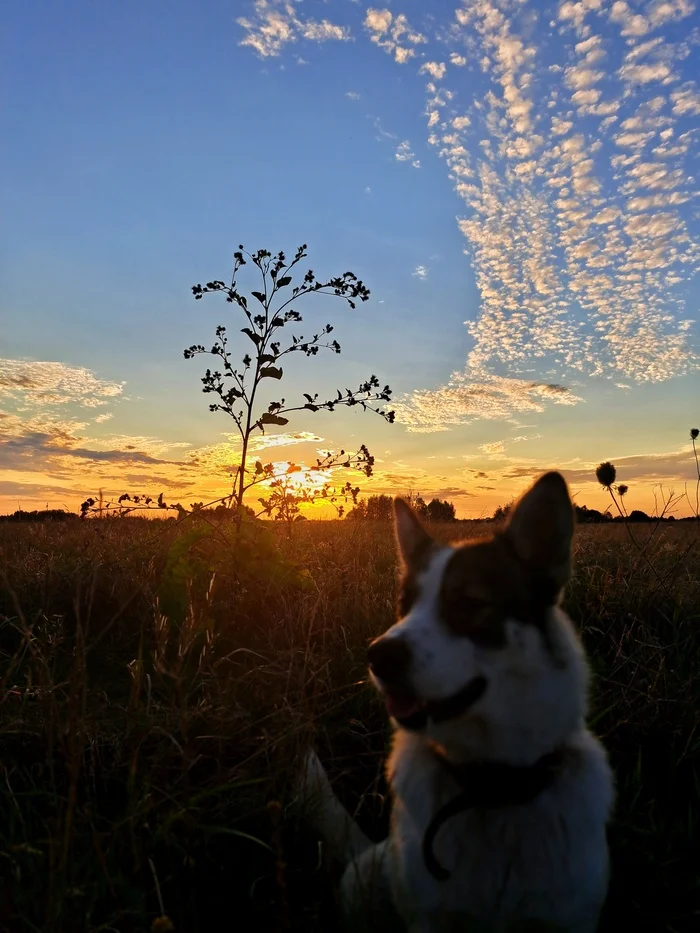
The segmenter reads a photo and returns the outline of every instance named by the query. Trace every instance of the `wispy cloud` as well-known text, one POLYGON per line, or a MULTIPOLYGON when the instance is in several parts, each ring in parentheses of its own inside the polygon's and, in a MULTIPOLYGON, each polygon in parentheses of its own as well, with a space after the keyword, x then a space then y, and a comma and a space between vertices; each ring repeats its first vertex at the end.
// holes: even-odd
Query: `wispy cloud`
MULTIPOLYGON (((176 497, 188 495, 188 490, 197 487, 199 497, 215 498, 229 493, 232 474, 240 460, 241 445, 238 436, 224 435, 225 441, 195 449, 189 442, 146 435, 109 434, 91 435, 91 423, 103 424, 109 418, 99 415, 89 421, 55 415, 54 408, 29 414, 26 405, 20 405, 19 414, 0 410, 0 469, 7 481, 18 484, 15 490, 24 497, 64 494, 72 505, 101 488, 112 497, 128 491, 157 493, 162 489, 169 489, 176 497)), ((302 456, 315 462, 315 450, 325 439, 307 430, 255 436, 248 447, 251 456, 270 460, 270 451, 281 452, 302 446, 302 456)), ((26 382, 18 391, 30 395, 36 388, 36 381, 26 382)), ((112 384, 98 385, 103 390, 112 384)))
POLYGON ((122 394, 124 384, 101 379, 88 369, 53 361, 28 361, 9 359, 0 359, 0 398, 21 400, 26 404, 49 406, 76 403, 86 407, 98 407, 106 404, 122 394))
MULTIPOLYGON (((413 431, 432 431, 480 418, 502 418, 519 411, 540 411, 546 405, 580 403, 582 383, 587 377, 604 377, 623 385, 666 380, 698 367, 690 335, 694 316, 686 311, 683 286, 700 266, 700 245, 693 229, 694 165, 700 94, 695 77, 684 64, 697 41, 697 30, 679 28, 696 8, 690 0, 568 0, 542 5, 512 0, 464 0, 448 22, 427 18, 416 27, 384 6, 365 10, 364 34, 400 64, 417 57, 416 70, 426 78, 424 109, 429 144, 443 163, 464 207, 458 220, 480 293, 479 309, 466 324, 472 343, 463 369, 437 389, 419 389, 400 400, 397 417, 413 431)), ((419 164, 407 139, 395 146, 396 161, 419 164)))
POLYGON ((347 91, 344 96, 351 100, 356 101, 361 99, 361 95, 357 92, 353 91, 347 91))
POLYGON ((285 45, 301 40, 315 42, 338 41, 346 41, 352 38, 348 27, 332 23, 326 19, 319 20, 305 19, 298 14, 299 7, 285 0, 254 0, 252 17, 240 17, 236 22, 243 28, 245 35, 240 45, 250 47, 262 58, 277 57, 285 45))
POLYGON ((376 9, 368 8, 364 25, 372 41, 393 56, 396 62, 403 64, 416 55, 416 47, 428 41, 424 35, 411 27, 405 15, 393 15, 389 9, 376 9))
POLYGON ((505 441, 497 441, 480 445, 479 450, 490 455, 503 453, 505 450, 505 441))
POLYGON ((395 160, 402 162, 410 162, 413 168, 420 168, 420 160, 416 158, 415 153, 412 151, 411 146, 408 140, 404 140, 397 147, 395 151, 395 160))
MULTIPOLYGON (((686 53, 662 36, 642 44, 610 46, 587 22, 605 9, 598 1, 559 4, 558 15, 563 30, 554 72, 541 62, 537 36, 518 5, 478 0, 457 10, 450 41, 462 43, 479 62, 484 80, 469 83, 466 100, 461 87, 428 82, 426 111, 430 142, 444 161, 468 212, 458 220, 474 264, 481 300, 478 316, 467 324, 473 343, 464 372, 440 390, 415 392, 399 415, 414 430, 481 417, 497 417, 551 400, 571 404, 579 400, 572 391, 552 391, 519 378, 490 382, 491 373, 507 371, 512 377, 533 366, 559 372, 566 382, 572 373, 619 376, 636 382, 665 380, 696 366, 688 336, 691 323, 673 286, 699 266, 700 250, 678 208, 692 196, 692 181, 682 166, 691 138, 675 128, 681 114, 693 114, 699 101, 694 81, 666 96, 658 90, 675 81, 674 61, 686 53), (592 121, 584 133, 582 118, 592 121)), ((626 36, 639 36, 690 13, 691 4, 648 3, 641 19, 624 3, 613 4, 609 15, 626 36)), ((439 74, 426 64, 431 79, 439 74)))
POLYGON ((424 74, 428 74, 438 81, 444 77, 446 70, 446 66, 444 62, 439 62, 430 61, 424 63, 419 70, 419 73, 424 74))
POLYGON ((422 280, 427 279, 429 273, 429 269, 423 265, 417 265, 412 273, 413 276, 422 280))
POLYGON ((447 385, 435 390, 417 390, 398 400, 395 406, 398 421, 406 425, 409 431, 423 433, 446 430, 450 427, 468 424, 478 419, 495 420, 505 420, 515 412, 543 412, 546 402, 562 405, 574 405, 582 400, 569 389, 561 384, 539 382, 494 375, 484 370, 467 370, 462 373, 454 373, 447 385))

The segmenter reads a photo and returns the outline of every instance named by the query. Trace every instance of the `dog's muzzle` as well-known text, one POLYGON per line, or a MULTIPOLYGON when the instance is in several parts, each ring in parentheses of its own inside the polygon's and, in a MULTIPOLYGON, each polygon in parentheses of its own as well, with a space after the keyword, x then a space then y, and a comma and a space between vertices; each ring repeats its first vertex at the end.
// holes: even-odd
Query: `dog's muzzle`
POLYGON ((430 721, 437 724, 460 716, 482 697, 487 687, 487 680, 481 676, 474 677, 458 692, 448 697, 434 700, 420 698, 410 683, 412 656, 410 645, 403 638, 382 636, 370 644, 367 654, 371 672, 384 694, 387 712, 401 727, 413 731, 423 730, 430 721))
POLYGON ((394 717, 401 727, 413 731, 419 731, 425 728, 429 722, 439 724, 458 717, 463 714, 483 696, 489 683, 483 676, 477 676, 467 683, 461 690, 449 697, 438 700, 416 701, 416 708, 407 715, 394 717))
POLYGON ((488 683, 484 677, 478 676, 467 683, 461 690, 449 697, 437 700, 423 700, 407 687, 392 687, 380 682, 388 714, 403 728, 412 731, 420 731, 426 728, 429 722, 439 724, 457 718, 469 710, 485 693, 488 683))

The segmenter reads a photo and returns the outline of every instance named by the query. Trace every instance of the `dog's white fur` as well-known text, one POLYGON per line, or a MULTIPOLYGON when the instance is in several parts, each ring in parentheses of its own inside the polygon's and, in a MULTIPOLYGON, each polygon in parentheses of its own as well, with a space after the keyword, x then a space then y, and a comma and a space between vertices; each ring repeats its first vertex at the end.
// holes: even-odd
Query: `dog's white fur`
MULTIPOLYGON (((306 761, 305 794, 314 796, 316 825, 336 856, 347 863, 340 890, 350 929, 370 930, 372 919, 381 916, 380 929, 389 930, 387 911, 395 909, 409 933, 465 930, 509 931, 542 929, 584 933, 595 931, 608 884, 607 823, 613 799, 612 780, 604 749, 585 726, 588 669, 580 642, 567 615, 553 604, 547 618, 547 645, 539 628, 508 617, 503 647, 484 646, 448 630, 438 619, 437 602, 444 570, 455 549, 433 546, 414 582, 417 596, 409 612, 382 637, 405 639, 412 649, 411 680, 417 695, 436 700, 454 695, 475 676, 485 676, 488 686, 483 696, 461 716, 413 733, 397 726, 386 771, 394 802, 389 838, 376 846, 367 840, 334 795, 319 759, 312 753, 306 761), (453 763, 490 760, 528 766, 556 748, 563 751, 562 765, 554 781, 527 805, 488 810, 471 809, 451 817, 440 829, 435 842, 435 854, 452 876, 438 881, 427 871, 422 852, 423 837, 435 813, 462 789, 431 751, 430 742, 438 743, 453 763)), ((570 501, 561 477, 548 473, 516 506, 508 531, 521 554, 545 564, 560 587, 568 573, 570 501)), ((408 563, 424 532, 404 503, 397 505, 397 534, 401 552, 408 563)))

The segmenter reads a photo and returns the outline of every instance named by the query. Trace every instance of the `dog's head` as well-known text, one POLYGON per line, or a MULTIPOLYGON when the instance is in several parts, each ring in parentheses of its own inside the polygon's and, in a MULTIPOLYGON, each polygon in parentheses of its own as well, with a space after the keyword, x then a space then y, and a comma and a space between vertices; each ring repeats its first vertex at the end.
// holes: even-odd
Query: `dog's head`
POLYGON ((397 623, 370 645, 368 655, 372 677, 386 699, 387 711, 401 728, 426 733, 444 745, 459 739, 481 754, 518 753, 516 746, 523 746, 524 757, 552 745, 581 722, 585 704, 585 667, 575 633, 557 603, 570 574, 573 510, 566 482, 558 472, 544 474, 514 505, 508 525, 491 537, 444 547, 433 540, 405 500, 395 500, 397 542, 403 566, 397 623))

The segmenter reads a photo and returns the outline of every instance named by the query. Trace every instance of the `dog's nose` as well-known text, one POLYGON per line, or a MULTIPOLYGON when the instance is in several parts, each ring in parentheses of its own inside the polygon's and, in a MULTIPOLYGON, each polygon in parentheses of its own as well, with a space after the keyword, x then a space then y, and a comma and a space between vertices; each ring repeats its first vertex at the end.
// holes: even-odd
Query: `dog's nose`
POLYGON ((405 678, 408 673, 411 660, 411 650, 405 639, 397 637, 382 637, 371 643, 368 649, 367 656, 372 672, 381 680, 387 683, 394 683, 405 678))

